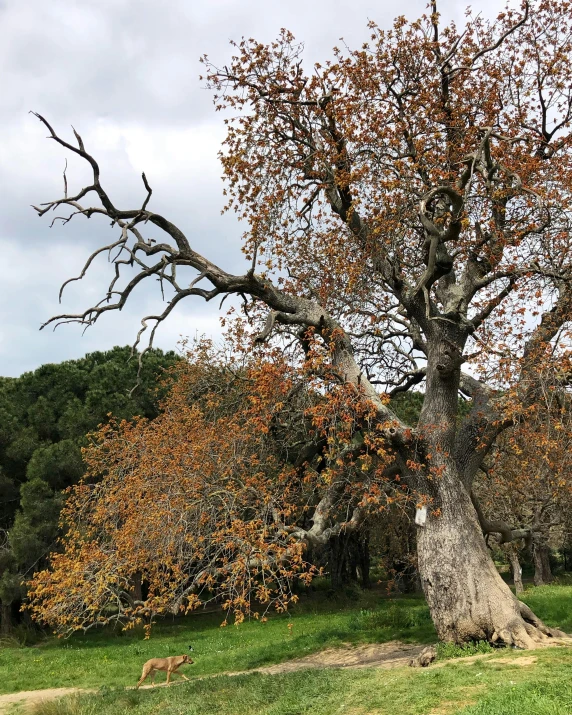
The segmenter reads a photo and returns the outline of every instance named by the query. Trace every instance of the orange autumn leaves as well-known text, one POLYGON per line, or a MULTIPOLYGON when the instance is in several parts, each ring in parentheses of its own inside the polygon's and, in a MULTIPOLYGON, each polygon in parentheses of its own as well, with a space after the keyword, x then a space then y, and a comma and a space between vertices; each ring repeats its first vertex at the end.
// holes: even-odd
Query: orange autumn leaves
POLYGON ((227 607, 248 611, 252 592, 262 604, 274 599, 278 607, 285 607, 290 596, 280 584, 304 568, 300 549, 288 544, 287 562, 279 562, 288 540, 273 530, 274 518, 281 515, 288 497, 287 473, 264 447, 264 440, 278 396, 273 389, 279 383, 278 391, 288 390, 288 380, 273 381, 269 366, 263 366, 256 378, 262 388, 253 399, 241 393, 241 380, 249 381, 248 372, 238 378, 213 370, 206 376, 202 365, 190 363, 177 371, 169 402, 154 422, 112 423, 102 428, 84 455, 89 470, 86 479, 71 491, 62 517, 67 529, 64 552, 53 557, 51 570, 36 575, 31 593, 33 615, 58 627, 73 628, 119 616, 127 621, 167 611, 179 612, 194 608, 198 602, 195 590, 209 598, 215 589, 225 594, 227 607), (129 595, 136 573, 142 578, 147 597, 139 604, 129 595), (273 393, 264 395, 264 385, 273 393))
POLYGON ((535 399, 526 409, 513 412, 514 425, 502 435, 490 457, 488 468, 477 482, 476 491, 489 518, 500 518, 509 523, 531 529, 531 538, 559 548, 569 535, 572 527, 570 516, 572 505, 572 407, 569 394, 561 385, 567 381, 570 367, 569 359, 564 358, 558 361, 551 355, 549 365, 543 365, 540 357, 536 364, 538 372, 534 375, 535 399))
POLYGON ((215 93, 215 107, 224 113, 227 132, 221 155, 229 207, 247 222, 244 250, 290 294, 313 296, 351 334, 354 350, 375 377, 397 379, 409 368, 400 343, 395 348, 387 336, 399 335, 400 317, 393 312, 407 291, 418 290, 427 262, 427 238, 419 220, 420 202, 429 195, 435 231, 450 228, 452 215, 432 192, 438 187, 461 187, 458 196, 463 205, 456 238, 448 238, 450 257, 440 263, 442 272, 454 261, 459 290, 478 276, 465 298, 436 289, 430 299, 444 316, 454 310, 476 322, 466 350, 486 380, 504 385, 515 377, 518 367, 505 356, 517 355, 555 292, 550 277, 569 270, 572 167, 570 160, 572 107, 568 63, 572 48, 570 3, 541 1, 508 8, 493 21, 467 10, 464 25, 444 24, 436 12, 411 23, 401 15, 387 31, 370 22, 367 41, 358 49, 336 48, 331 58, 308 69, 303 66, 303 46, 286 29, 268 46, 247 38, 233 44, 233 59, 220 67, 204 56, 205 78, 215 93), (398 289, 387 289, 395 279, 398 289), (384 259, 391 267, 381 271, 384 259))
MULTIPOLYGON (((202 346, 189 361, 183 362, 171 373, 172 387, 159 415, 154 421, 112 422, 102 427, 84 453, 88 476, 70 491, 61 519, 66 533, 49 569, 36 574, 30 586, 30 609, 34 618, 50 624, 59 634, 116 621, 128 625, 151 622, 154 614, 187 612, 216 597, 238 622, 248 613, 257 616, 271 606, 283 611, 296 598, 291 589, 296 579, 309 580, 317 569, 305 561, 305 544, 295 532, 322 489, 341 472, 359 475, 379 454, 344 457, 344 430, 349 440, 355 433, 356 420, 363 419, 363 401, 347 395, 343 388, 318 396, 294 384, 298 374, 275 355, 273 360, 250 360, 248 364, 222 364, 209 346, 202 346), (292 466, 287 453, 298 441, 325 434, 331 469, 321 471, 310 465, 292 466)), ((380 490, 372 484, 364 496, 362 476, 352 485, 349 479, 341 503, 363 498, 378 505, 380 490)))

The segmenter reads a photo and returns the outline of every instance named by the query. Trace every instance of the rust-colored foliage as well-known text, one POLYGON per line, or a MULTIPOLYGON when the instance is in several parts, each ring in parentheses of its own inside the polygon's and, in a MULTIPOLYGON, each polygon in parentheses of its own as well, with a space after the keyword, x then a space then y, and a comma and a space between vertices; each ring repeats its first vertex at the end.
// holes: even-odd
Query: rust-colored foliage
MULTIPOLYGON (((251 563, 276 591, 280 607, 286 604, 284 584, 303 567, 302 543, 323 546, 332 535, 363 525, 369 505, 379 508, 406 489, 431 507, 417 533, 418 573, 440 638, 459 641, 485 638, 525 647, 554 634, 513 596, 496 571, 481 534, 512 529, 485 519, 471 486, 502 432, 533 415, 539 395, 535 375, 547 363, 566 366, 572 342, 569 327, 572 308, 572 6, 569 0, 525 0, 489 21, 468 11, 464 28, 443 24, 435 2, 418 22, 399 17, 389 31, 369 23, 370 38, 360 49, 335 49, 331 60, 304 70, 301 46, 287 30, 268 46, 246 38, 234 45, 235 57, 219 68, 205 56, 206 78, 228 128, 221 156, 229 208, 245 222, 244 248, 250 267, 234 276, 199 253, 181 229, 148 208, 152 189, 143 174, 147 195, 139 209, 118 209, 102 185, 98 164, 76 133, 77 147, 62 139, 42 116, 52 139, 90 164, 94 183, 36 209, 40 215, 65 204, 75 215, 103 215, 122 231, 110 247, 118 249, 107 299, 80 313, 50 319, 91 325, 108 311, 121 309, 138 283, 153 275, 175 291, 163 314, 145 317, 139 336, 153 323, 152 333, 184 297, 242 296, 244 316, 229 315, 227 325, 238 344, 248 343, 256 357, 246 367, 253 381, 232 412, 208 412, 209 396, 169 425, 169 404, 156 426, 141 425, 102 435, 103 444, 88 456, 112 454, 115 462, 96 461, 91 469, 110 471, 100 490, 140 472, 139 461, 149 467, 132 491, 143 495, 137 508, 152 509, 155 461, 145 457, 148 442, 163 450, 156 462, 176 485, 176 460, 197 453, 181 470, 210 486, 193 500, 209 520, 210 544, 222 528, 220 560, 207 549, 191 570, 165 555, 163 571, 144 576, 159 607, 181 607, 167 592, 184 594, 195 577, 210 588, 211 563, 229 573, 218 582, 231 608, 249 608, 249 593, 260 586, 248 576, 251 563), (420 385, 425 393, 417 425, 398 419, 386 398, 420 385), (268 421, 276 404, 288 404, 280 383, 307 403, 289 412, 289 420, 268 421), (297 440, 276 439, 270 425, 296 425, 297 440), (179 282, 178 266, 198 272, 189 286, 179 282), (147 225, 163 232, 165 243, 145 238, 147 225), (127 262, 139 271, 119 286, 127 262), (459 417, 459 392, 470 401, 465 416, 459 417), (101 205, 91 208, 80 203, 94 192, 101 205), (270 542, 277 555, 267 563, 263 555, 270 542), (166 424, 178 440, 156 431, 166 424), (231 479, 232 489, 221 486, 218 479, 231 479)), ((56 559, 55 572, 37 577, 33 607, 40 618, 77 626, 99 617, 101 605, 85 613, 82 600, 59 621, 53 592, 57 578, 68 578, 56 559)), ((110 553, 103 537, 92 552, 100 560, 110 553)), ((76 513, 93 508, 86 495, 76 500, 76 513)), ((169 497, 162 507, 176 532, 183 523, 168 514, 169 497)), ((557 387, 566 393, 570 372, 565 370, 557 387)), ((164 532, 164 543, 175 549, 178 540, 164 532)), ((103 498, 101 520, 112 510, 103 498)), ((119 550, 109 564, 121 562, 119 550)))
MULTIPOLYGON (((505 523, 519 526, 518 535, 521 540, 518 544, 559 547, 570 534, 572 506, 572 404, 568 394, 559 387, 563 380, 567 381, 568 366, 563 372, 561 365, 541 368, 535 376, 536 399, 502 436, 488 459, 485 471, 475 486, 486 514, 491 520, 502 519, 505 523)), ((501 534, 501 541, 506 542, 515 536, 515 530, 509 529, 501 534)))
POLYGON ((257 615, 271 606, 284 611, 296 598, 291 589, 294 580, 309 581, 317 569, 305 561, 306 531, 298 526, 319 493, 335 484, 339 510, 359 501, 378 509, 396 499, 382 492, 384 453, 369 435, 367 449, 360 445, 359 458, 351 450, 356 431, 370 419, 358 394, 341 385, 325 394, 309 393, 299 374, 279 357, 224 363, 208 343, 203 343, 171 372, 172 387, 157 419, 113 422, 102 427, 83 454, 88 468, 87 477, 69 492, 62 519, 65 530, 61 552, 53 555, 50 569, 36 574, 30 588, 32 615, 64 632, 117 620, 127 625, 150 620, 155 614, 187 612, 212 598, 222 599, 224 608, 240 622, 246 613, 257 615), (296 449, 296 439, 310 434, 322 437, 325 445, 318 459, 295 466, 285 458, 286 451, 296 449), (142 594, 135 594, 135 582, 142 584, 142 594), (319 470, 320 462, 327 459, 330 467, 319 470), (309 427, 295 427, 301 417, 309 427))

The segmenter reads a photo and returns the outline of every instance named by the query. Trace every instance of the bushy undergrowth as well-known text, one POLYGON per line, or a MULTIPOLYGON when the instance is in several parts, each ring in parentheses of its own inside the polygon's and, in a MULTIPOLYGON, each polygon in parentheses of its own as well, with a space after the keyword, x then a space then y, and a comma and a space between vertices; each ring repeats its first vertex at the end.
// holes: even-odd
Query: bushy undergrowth
POLYGON ((22 623, 14 626, 8 634, 0 636, 0 649, 5 648, 15 648, 33 646, 46 641, 46 632, 31 625, 22 623))
POLYGON ((479 642, 469 643, 462 645, 457 645, 453 643, 437 643, 437 656, 439 660, 463 657, 468 656, 485 653, 491 653, 496 650, 486 641, 477 641, 479 642))
POLYGON ((391 601, 376 609, 362 609, 351 617, 349 624, 351 628, 357 631, 380 630, 390 628, 407 631, 414 629, 426 629, 431 628, 431 620, 428 607, 423 603, 419 603, 411 600, 391 601))

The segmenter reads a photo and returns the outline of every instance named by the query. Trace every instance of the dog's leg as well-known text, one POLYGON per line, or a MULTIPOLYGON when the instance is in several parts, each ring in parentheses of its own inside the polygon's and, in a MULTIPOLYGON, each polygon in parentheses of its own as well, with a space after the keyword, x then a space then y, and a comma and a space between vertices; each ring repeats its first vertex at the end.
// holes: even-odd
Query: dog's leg
POLYGON ((149 671, 145 672, 145 667, 142 672, 142 675, 137 684, 136 689, 140 688, 139 687, 147 677, 149 675, 149 671))
POLYGON ((177 671, 179 670, 173 670, 172 673, 173 676, 176 675, 182 678, 187 681, 189 680, 185 675, 179 672, 177 671))

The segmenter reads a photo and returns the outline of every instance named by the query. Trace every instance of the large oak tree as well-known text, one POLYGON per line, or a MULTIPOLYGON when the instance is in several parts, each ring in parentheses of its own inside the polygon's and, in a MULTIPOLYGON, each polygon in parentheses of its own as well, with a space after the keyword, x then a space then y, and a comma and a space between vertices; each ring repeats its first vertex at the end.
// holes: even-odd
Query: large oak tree
MULTIPOLYGON (((341 383, 367 406, 368 419, 358 428, 375 431, 393 458, 392 474, 430 503, 427 521, 418 528, 418 561, 422 585, 441 640, 485 639, 528 647, 554 634, 515 598, 498 574, 486 548, 482 532, 506 527, 479 519, 471 497, 471 484, 498 436, 534 402, 536 365, 548 357, 555 361, 566 349, 571 308, 572 98, 570 64, 572 53, 572 7, 568 1, 539 0, 504 10, 493 23, 469 13, 464 28, 443 24, 434 1, 428 14, 414 23, 399 17, 389 31, 369 24, 370 40, 358 50, 335 49, 332 60, 304 70, 303 49, 286 30, 270 45, 242 39, 230 64, 218 68, 205 56, 206 78, 229 129, 221 153, 229 205, 248 224, 243 241, 249 269, 234 276, 199 253, 185 231, 151 209, 151 187, 143 174, 146 197, 139 208, 118 208, 103 186, 98 164, 77 133, 70 144, 39 114, 52 139, 87 162, 93 170, 92 184, 60 198, 36 208, 39 214, 70 206, 72 216, 105 217, 118 229, 118 236, 94 254, 113 250, 114 277, 101 302, 78 314, 55 316, 49 323, 75 321, 90 326, 108 311, 121 309, 141 281, 158 278, 175 292, 162 314, 143 318, 142 332, 152 325, 151 333, 187 296, 211 300, 233 294, 243 297, 250 321, 259 325, 255 343, 297 346, 293 359, 314 361, 307 373, 341 383), (398 420, 384 397, 418 385, 425 396, 417 425, 398 420), (472 410, 459 419, 459 392, 471 401, 472 410), (197 271, 191 284, 179 278, 181 266, 197 271), (129 265, 139 270, 123 284, 122 270, 129 265), (324 357, 315 363, 321 345, 324 357)), ((310 529, 298 528, 291 537, 309 545, 331 529, 338 481, 325 486, 310 529)), ((360 524, 360 504, 342 525, 348 531, 360 524)))

